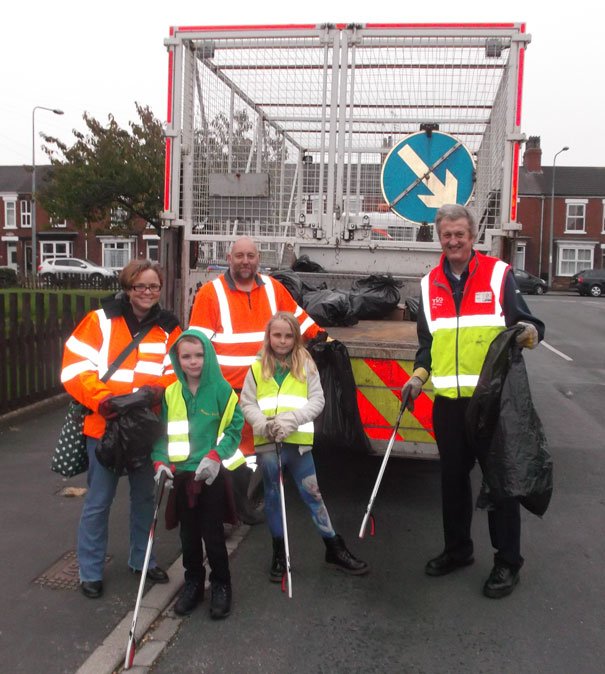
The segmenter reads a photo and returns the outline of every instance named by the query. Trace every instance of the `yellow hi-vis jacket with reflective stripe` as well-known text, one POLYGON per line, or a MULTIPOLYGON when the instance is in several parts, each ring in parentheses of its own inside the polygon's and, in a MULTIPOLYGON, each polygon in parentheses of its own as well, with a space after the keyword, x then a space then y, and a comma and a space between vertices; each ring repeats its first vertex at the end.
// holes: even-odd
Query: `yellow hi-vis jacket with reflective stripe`
MULTIPOLYGON (((307 390, 307 383, 299 381, 289 371, 280 387, 274 378, 267 380, 263 379, 261 360, 256 360, 251 367, 257 386, 257 399, 259 407, 265 416, 272 417, 284 412, 295 411, 304 407, 308 403, 307 390)), ((314 428, 313 422, 310 421, 301 425, 292 433, 285 438, 284 442, 301 445, 313 446, 314 428)), ((269 442, 266 437, 255 435, 254 440, 255 446, 267 444, 269 442)))
MULTIPOLYGON (((179 470, 195 470, 202 458, 212 450, 216 450, 221 460, 227 459, 233 455, 236 448, 236 443, 225 452, 225 446, 221 447, 221 443, 225 435, 225 430, 233 420, 238 400, 236 395, 233 391, 220 418, 203 418, 203 427, 197 429, 200 434, 200 442, 196 443, 196 436, 189 437, 195 427, 195 422, 189 420, 181 382, 177 381, 166 388, 165 395, 165 402, 167 413, 167 450, 169 463, 176 463, 179 470), (210 436, 217 437, 215 442, 209 441, 210 436)), ((240 415, 240 425, 243 420, 240 415)), ((242 456, 241 463, 245 461, 242 456)))
POLYGON ((506 327, 502 304, 506 273, 510 267, 501 260, 475 252, 469 264, 469 274, 465 284, 459 312, 457 312, 451 287, 443 269, 443 255, 439 265, 421 280, 421 288, 424 313, 432 338, 431 354, 432 368, 431 376, 435 394, 449 398, 470 397, 474 392, 490 343, 506 327))

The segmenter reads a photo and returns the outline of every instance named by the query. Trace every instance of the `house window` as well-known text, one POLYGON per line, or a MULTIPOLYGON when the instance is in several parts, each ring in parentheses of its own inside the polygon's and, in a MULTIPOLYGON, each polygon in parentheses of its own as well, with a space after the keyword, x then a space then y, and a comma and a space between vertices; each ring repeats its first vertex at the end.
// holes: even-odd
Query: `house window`
POLYGON ((56 241, 43 241, 41 244, 41 253, 40 251, 41 261, 54 258, 65 258, 72 257, 72 242, 56 241))
POLYGON ((593 268, 593 247, 572 246, 561 244, 559 250, 557 276, 571 276, 583 270, 593 268))
POLYGON ((121 269, 131 260, 131 241, 103 241, 103 266, 113 269, 121 269))
POLYGON ((32 224, 32 219, 31 221, 32 213, 32 202, 28 200, 20 200, 20 219, 21 227, 26 228, 31 228, 32 224))
POLYGON ((52 218, 51 217, 50 222, 51 228, 66 228, 67 224, 66 220, 60 220, 52 218))
POLYGON ((16 229, 16 200, 9 200, 5 199, 5 229, 16 229))
POLYGON ((158 241, 153 241, 149 240, 151 241, 147 241, 147 259, 157 262, 159 262, 159 248, 158 241))
POLYGON ((572 232, 576 233, 585 231, 585 213, 587 200, 566 200, 566 206, 567 210, 566 215, 566 223, 565 232, 572 232))

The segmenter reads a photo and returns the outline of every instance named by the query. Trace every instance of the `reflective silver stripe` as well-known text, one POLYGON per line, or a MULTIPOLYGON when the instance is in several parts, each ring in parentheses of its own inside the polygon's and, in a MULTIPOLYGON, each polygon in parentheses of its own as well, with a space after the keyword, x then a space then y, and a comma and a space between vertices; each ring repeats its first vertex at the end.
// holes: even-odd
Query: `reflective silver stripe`
POLYGON ((287 395, 281 394, 277 396, 262 397, 258 402, 259 406, 261 410, 270 409, 274 409, 278 407, 285 407, 299 409, 305 406, 308 402, 305 397, 286 394, 287 395))
POLYGON ((308 318, 304 320, 300 327, 301 332, 304 336, 305 333, 314 323, 313 319, 309 316, 308 318))
POLYGON ((222 461, 223 465, 227 468, 231 465, 237 462, 242 463, 245 459, 245 457, 241 450, 238 448, 234 454, 234 455, 222 461))
POLYGON ((161 363, 155 363, 147 361, 138 361, 134 369, 135 372, 140 373, 153 375, 158 377, 163 374, 164 368, 161 363))
POLYGON ((121 382, 128 383, 132 383, 134 380, 134 371, 129 369, 130 370, 122 369, 118 369, 110 378, 111 381, 121 382))
POLYGON ((61 382, 63 383, 70 380, 74 378, 78 375, 84 372, 92 370, 92 371, 96 371, 97 367, 95 364, 87 360, 81 361, 65 367, 61 373, 61 382))
POLYGON ((432 322, 435 330, 440 329, 454 329, 458 327, 462 328, 485 327, 489 327, 494 326, 499 327, 504 324, 502 316, 494 314, 484 315, 478 314, 457 317, 445 318, 439 318, 432 322))
POLYGON ((190 452, 190 447, 189 442, 183 441, 168 441, 168 454, 171 459, 176 456, 183 457, 181 460, 188 457, 190 452))
POLYGON ((448 376, 432 376, 431 380, 435 389, 455 388, 459 386, 464 387, 473 387, 477 385, 479 379, 479 375, 450 375, 448 376))
POLYGON ((235 356, 224 356, 217 354, 217 360, 220 365, 231 366, 235 367, 240 366, 250 366, 256 359, 256 355, 250 356, 243 356, 239 357, 235 356))
POLYGON ((232 321, 231 320, 229 305, 223 284, 219 278, 212 281, 218 299, 220 315, 224 333, 233 333, 232 321))
POLYGON ((500 303, 500 296, 503 278, 508 266, 505 262, 498 260, 495 265, 492 274, 492 276, 490 281, 495 300, 495 312, 500 315, 504 311, 500 303))
POLYGON ((139 345, 139 352, 141 353, 166 354, 166 344, 162 342, 158 342, 148 343, 141 342, 139 345))
POLYGON ((431 319, 430 304, 429 281, 429 276, 427 273, 421 280, 421 290, 423 306, 423 309, 428 328, 431 334, 435 333, 435 328, 431 319))
POLYGON ((70 336, 65 345, 67 349, 71 351, 74 354, 94 363, 98 361, 99 351, 73 336, 70 336))
POLYGON ((188 434, 189 430, 189 425, 188 420, 179 420, 175 421, 168 421, 167 426, 167 435, 184 434, 188 434))
POLYGON ((212 341, 216 343, 232 344, 247 343, 255 343, 262 342, 264 338, 264 331, 260 332, 240 333, 215 333, 212 341))
POLYGON ((296 317, 300 316, 303 312, 303 310, 298 304, 297 307, 295 311, 294 312, 294 316, 296 317))
POLYGON ((215 333, 212 329, 206 328, 201 326, 190 324, 192 325, 189 325, 188 329, 194 329, 199 331, 205 335, 208 339, 212 339, 215 333))
POLYGON ((267 296, 271 311, 271 315, 276 314, 278 310, 277 307, 274 287, 270 277, 266 275, 260 275, 260 277, 263 281, 265 285, 264 286, 267 296))
POLYGON ((102 377, 106 373, 109 368, 109 363, 108 359, 109 355, 109 348, 111 341, 111 319, 108 318, 103 310, 99 308, 96 312, 99 321, 99 325, 102 335, 102 343, 99 352, 98 369, 99 377, 102 377))

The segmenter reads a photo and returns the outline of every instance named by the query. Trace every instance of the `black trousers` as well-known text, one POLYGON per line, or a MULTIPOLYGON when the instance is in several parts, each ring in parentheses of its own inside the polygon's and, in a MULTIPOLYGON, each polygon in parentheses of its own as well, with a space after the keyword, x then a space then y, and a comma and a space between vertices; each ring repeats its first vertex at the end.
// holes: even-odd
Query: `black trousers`
POLYGON ((194 500, 187 491, 187 481, 181 481, 177 486, 176 500, 177 514, 180 524, 180 534, 186 581, 205 582, 205 571, 203 563, 203 545, 205 545, 208 562, 211 570, 210 581, 226 584, 230 584, 230 575, 223 523, 225 508, 225 488, 223 471, 220 471, 212 485, 201 484, 201 490, 194 500))
MULTIPOLYGON (((473 510, 473 500, 470 473, 475 464, 476 458, 474 451, 467 439, 464 420, 469 398, 451 399, 436 395, 433 410, 433 422, 441 463, 442 514, 445 544, 445 551, 455 558, 461 560, 473 555, 473 542, 471 538, 471 525, 473 510)), ((519 569, 524 561, 520 553, 520 510, 518 501, 514 499, 506 499, 499 502, 493 510, 488 511, 488 520, 491 543, 495 550, 494 561, 519 569)))

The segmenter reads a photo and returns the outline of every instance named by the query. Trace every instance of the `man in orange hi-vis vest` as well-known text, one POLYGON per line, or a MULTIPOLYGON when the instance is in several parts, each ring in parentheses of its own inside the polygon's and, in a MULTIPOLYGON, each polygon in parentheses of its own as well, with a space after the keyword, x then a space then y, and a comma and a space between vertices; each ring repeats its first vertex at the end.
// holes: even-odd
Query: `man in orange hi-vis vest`
MULTIPOLYGON (((292 312, 300 323, 302 336, 307 340, 316 336, 323 331, 295 301, 284 286, 276 280, 259 272, 260 254, 254 241, 247 237, 241 237, 232 246, 227 258, 229 269, 215 280, 207 282, 197 292, 192 309, 189 327, 199 329, 212 341, 223 375, 239 395, 247 372, 262 346, 265 328, 269 319, 278 311, 292 312)), ((232 474, 235 500, 240 519, 249 525, 262 522, 262 515, 251 508, 247 497, 252 472, 256 466, 252 431, 249 425, 245 423, 238 452, 227 465, 232 474)))

